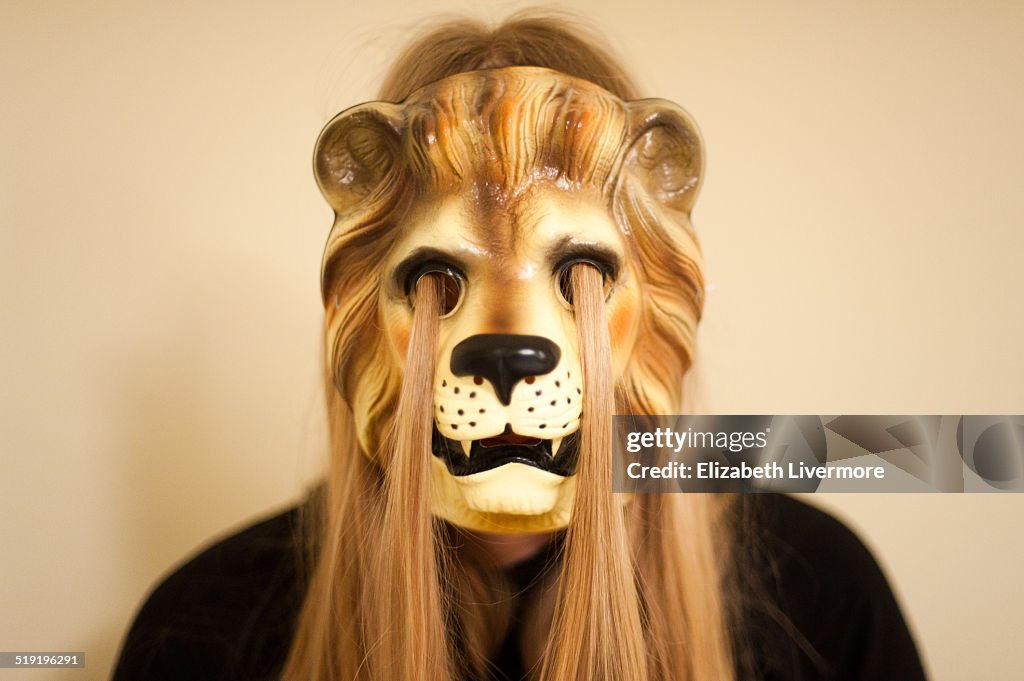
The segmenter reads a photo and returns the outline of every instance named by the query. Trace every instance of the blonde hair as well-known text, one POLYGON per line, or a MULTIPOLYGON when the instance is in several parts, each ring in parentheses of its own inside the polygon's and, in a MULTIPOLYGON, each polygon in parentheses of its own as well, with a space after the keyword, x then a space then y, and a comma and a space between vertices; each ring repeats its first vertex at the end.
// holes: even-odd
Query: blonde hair
POLYGON ((573 268, 572 285, 584 383, 576 498, 561 552, 561 568, 547 577, 524 620, 524 657, 541 681, 657 681, 735 678, 729 623, 731 542, 724 516, 730 499, 713 495, 640 495, 624 508, 611 491, 611 414, 682 408, 681 380, 690 365, 703 285, 697 243, 687 216, 656 209, 641 182, 614 180, 630 142, 626 114, 604 90, 623 100, 635 98, 633 86, 613 59, 559 20, 518 17, 493 30, 467 21, 446 25, 413 43, 385 79, 381 98, 404 101, 403 117, 411 138, 431 134, 443 142, 424 152, 424 145, 357 138, 360 150, 373 160, 374 188, 359 193, 357 210, 334 202, 338 218, 325 252, 323 279, 327 305, 325 370, 332 462, 315 517, 315 565, 282 679, 324 681, 487 678, 487 667, 511 624, 502 571, 452 527, 431 516, 429 509, 433 379, 441 292, 430 276, 417 286, 405 367, 395 366, 366 335, 379 326, 376 306, 379 275, 372 269, 392 245, 403 215, 420 191, 453 191, 460 181, 486 173, 510 195, 536 175, 530 168, 554 166, 574 183, 600 186, 617 222, 631 225, 631 254, 647 284, 638 345, 619 386, 614 381, 601 275, 586 264, 573 268), (466 71, 536 65, 599 85, 577 84, 570 94, 547 86, 542 75, 500 83, 523 88, 538 139, 536 148, 517 148, 507 130, 492 129, 469 139, 480 126, 461 126, 454 120, 488 105, 480 101, 435 103, 453 90, 423 87, 466 71), (479 145, 485 142, 501 149, 497 168, 480 163, 479 145), (358 429, 352 408, 367 417, 358 429), (575 125, 558 125, 575 114, 575 125))

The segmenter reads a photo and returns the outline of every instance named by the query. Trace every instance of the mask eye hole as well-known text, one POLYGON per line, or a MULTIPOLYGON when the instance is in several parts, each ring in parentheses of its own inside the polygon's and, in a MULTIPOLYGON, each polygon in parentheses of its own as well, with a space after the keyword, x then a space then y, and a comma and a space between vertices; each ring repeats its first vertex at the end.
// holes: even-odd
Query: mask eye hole
POLYGON ((556 268, 555 273, 556 285, 559 297, 564 304, 571 308, 573 304, 572 278, 571 273, 573 268, 578 265, 584 265, 593 267, 601 273, 604 284, 604 293, 606 301, 610 295, 612 286, 616 277, 615 267, 610 263, 600 261, 594 258, 586 257, 572 257, 560 263, 556 268))
POLYGON ((420 265, 408 274, 404 283, 405 294, 412 305, 414 302, 416 286, 421 278, 425 276, 436 277, 441 285, 441 318, 449 316, 457 309, 462 299, 465 279, 461 272, 455 267, 447 263, 431 261, 420 265))

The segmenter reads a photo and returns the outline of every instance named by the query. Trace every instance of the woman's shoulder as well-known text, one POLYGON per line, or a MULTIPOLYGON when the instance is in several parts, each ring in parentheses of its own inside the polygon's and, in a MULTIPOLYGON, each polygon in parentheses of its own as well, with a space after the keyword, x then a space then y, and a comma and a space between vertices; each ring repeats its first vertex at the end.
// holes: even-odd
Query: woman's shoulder
POLYGON ((746 496, 742 513, 754 523, 745 536, 747 549, 761 549, 763 558, 768 558, 778 567, 787 567, 790 576, 806 576, 814 582, 816 587, 823 587, 827 581, 839 580, 849 587, 868 592, 887 584, 878 562, 860 537, 845 523, 827 511, 790 496, 782 494, 761 494, 746 496))
POLYGON ((924 679, 924 674, 917 649, 884 572, 864 542, 847 525, 829 513, 783 494, 748 495, 741 500, 738 574, 743 600, 748 663, 757 667, 769 679, 924 679))
MULTIPOLYGON (((904 679, 908 681, 924 678, 917 651, 883 571, 867 547, 854 532, 834 516, 791 497, 769 494, 741 496, 739 504, 740 540, 735 559, 736 575, 740 585, 743 633, 737 644, 743 677, 775 681, 798 679, 904 679)), ((175 569, 154 588, 138 613, 122 647, 113 681, 132 679, 275 679, 287 654, 304 593, 299 508, 293 507, 213 542, 175 569)))
POLYGON ((302 596, 302 557, 299 540, 300 520, 298 506, 257 521, 206 546, 170 572, 149 594, 136 616, 122 646, 113 681, 142 678, 169 679, 273 678, 287 654, 302 596))

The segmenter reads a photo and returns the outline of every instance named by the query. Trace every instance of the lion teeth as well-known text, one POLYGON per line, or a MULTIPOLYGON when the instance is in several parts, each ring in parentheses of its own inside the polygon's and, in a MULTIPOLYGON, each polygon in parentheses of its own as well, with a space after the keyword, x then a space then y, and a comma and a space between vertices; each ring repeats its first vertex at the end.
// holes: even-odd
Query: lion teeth
POLYGON ((562 436, 551 440, 551 447, 552 457, 556 456, 559 449, 563 440, 562 436))
POLYGON ((465 454, 468 459, 470 456, 472 442, 463 440, 460 443, 465 454))

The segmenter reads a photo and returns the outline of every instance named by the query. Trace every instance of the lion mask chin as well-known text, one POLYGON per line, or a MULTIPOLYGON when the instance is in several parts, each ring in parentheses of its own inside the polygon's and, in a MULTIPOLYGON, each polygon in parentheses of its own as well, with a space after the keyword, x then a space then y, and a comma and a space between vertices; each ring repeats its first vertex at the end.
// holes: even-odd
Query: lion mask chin
POLYGON ((699 250, 688 219, 701 172, 701 148, 694 124, 678 107, 662 100, 623 101, 591 83, 545 69, 512 67, 460 74, 429 85, 397 104, 373 102, 340 113, 321 133, 315 156, 316 179, 337 216, 325 251, 322 282, 326 313, 327 361, 335 385, 352 408, 361 449, 379 461, 384 433, 393 419, 411 416, 393 413, 409 350, 417 281, 426 276, 437 277, 442 293, 432 394, 422 398, 432 406, 434 426, 430 446, 433 512, 465 528, 495 532, 535 532, 564 528, 570 521, 576 492, 585 385, 570 278, 573 267, 593 267, 601 276, 613 380, 631 411, 668 414, 679 408, 682 375, 689 366, 702 289, 699 250))

